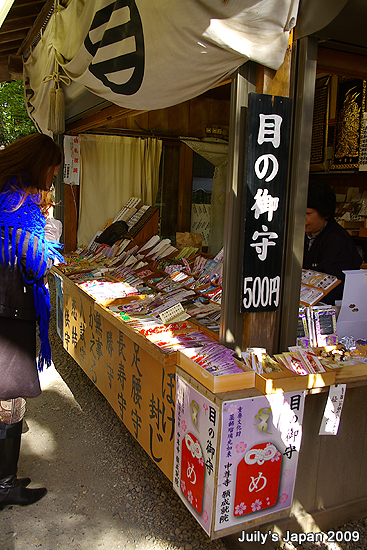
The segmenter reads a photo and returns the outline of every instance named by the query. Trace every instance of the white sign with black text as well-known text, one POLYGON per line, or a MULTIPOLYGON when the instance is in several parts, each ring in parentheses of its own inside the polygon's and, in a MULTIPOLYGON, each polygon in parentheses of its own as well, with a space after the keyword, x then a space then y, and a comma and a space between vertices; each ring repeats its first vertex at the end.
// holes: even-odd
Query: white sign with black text
POLYGON ((346 388, 346 384, 339 384, 337 385, 330 386, 329 393, 325 408, 324 413, 319 432, 319 435, 337 435, 345 396, 346 388))

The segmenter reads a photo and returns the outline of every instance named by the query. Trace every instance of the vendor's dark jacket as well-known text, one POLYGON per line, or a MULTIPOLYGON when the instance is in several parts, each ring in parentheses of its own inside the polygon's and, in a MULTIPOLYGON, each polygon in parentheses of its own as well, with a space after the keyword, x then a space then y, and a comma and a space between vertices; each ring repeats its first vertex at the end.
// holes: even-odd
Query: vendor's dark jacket
POLYGON ((343 270, 355 270, 361 267, 362 259, 351 237, 345 229, 332 218, 316 237, 308 251, 309 238, 305 235, 303 266, 304 269, 309 269, 333 275, 342 281, 337 287, 324 297, 323 302, 329 304, 334 304, 336 300, 342 299, 345 276, 343 270))

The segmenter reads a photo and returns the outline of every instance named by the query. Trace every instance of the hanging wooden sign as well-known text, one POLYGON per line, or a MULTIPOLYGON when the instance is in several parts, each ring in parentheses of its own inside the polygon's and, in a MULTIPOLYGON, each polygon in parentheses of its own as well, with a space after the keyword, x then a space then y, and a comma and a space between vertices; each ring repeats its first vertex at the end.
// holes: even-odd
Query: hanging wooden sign
POLYGON ((246 136, 245 185, 244 239, 241 308, 242 312, 274 311, 278 309, 280 293, 284 226, 287 182, 289 138, 291 107, 291 100, 287 98, 254 93, 249 95, 246 136))
POLYGON ((333 150, 330 168, 335 170, 358 169, 359 167, 360 144, 362 127, 363 114, 365 110, 366 98, 366 81, 347 77, 338 77, 338 83, 336 113, 333 150))

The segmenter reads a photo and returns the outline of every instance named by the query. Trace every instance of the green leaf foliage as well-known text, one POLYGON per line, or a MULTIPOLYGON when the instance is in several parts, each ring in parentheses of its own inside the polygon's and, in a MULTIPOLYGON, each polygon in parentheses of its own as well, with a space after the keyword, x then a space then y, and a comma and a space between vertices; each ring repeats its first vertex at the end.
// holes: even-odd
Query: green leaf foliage
POLYGON ((24 90, 22 81, 12 81, 10 82, 4 82, 0 83, 0 147, 4 147, 19 138, 33 133, 37 132, 36 128, 28 115, 24 100, 24 90))

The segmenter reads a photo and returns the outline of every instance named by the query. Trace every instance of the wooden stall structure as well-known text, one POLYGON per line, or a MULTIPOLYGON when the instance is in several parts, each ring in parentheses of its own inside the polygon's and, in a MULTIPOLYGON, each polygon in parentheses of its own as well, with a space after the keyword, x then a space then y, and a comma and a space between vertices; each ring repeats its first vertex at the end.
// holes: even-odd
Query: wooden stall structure
MULTIPOLYGON (((280 540, 287 530, 294 532, 326 529, 361 513, 367 502, 367 479, 361 470, 366 450, 366 425, 362 411, 367 389, 367 364, 342 367, 322 373, 299 376, 288 371, 261 375, 243 366, 243 373, 215 377, 180 352, 168 349, 162 350, 126 323, 118 313, 111 312, 106 302, 98 302, 55 267, 54 274, 61 283, 63 298, 63 345, 101 392, 137 441, 172 483, 184 503, 210 537, 215 538, 255 529, 272 532, 280 540), (318 435, 330 387, 346 383, 344 407, 338 436, 318 435), (248 471, 244 461, 249 452, 260 454, 270 449, 284 465, 273 471, 274 460, 264 463, 260 456, 259 465, 248 471), (190 480, 189 468, 197 477, 201 471, 200 482, 193 493, 186 488, 190 480), (253 497, 248 480, 260 475, 257 498, 253 497), (343 479, 336 485, 335 476, 339 477, 340 467, 343 472, 343 479), (337 471, 328 476, 324 473, 335 467, 337 471), (274 484, 264 491, 267 480, 274 484)), ((124 303, 125 298, 112 303, 124 303)), ((234 544, 238 536, 232 535, 234 544)))
POLYGON ((141 445, 170 480, 172 478, 173 458, 174 414, 175 392, 175 354, 161 352, 143 337, 131 331, 126 325, 114 317, 65 277, 62 277, 63 293, 64 325, 63 335, 64 347, 82 368, 108 401, 119 417, 141 445))
MULTIPOLYGON (((67 124, 66 132, 75 135, 82 131, 91 131, 141 135, 161 135, 167 147, 166 170, 176 194, 168 196, 177 218, 177 230, 188 231, 190 215, 187 198, 191 185, 192 152, 176 138, 182 134, 200 138, 206 135, 206 128, 229 128, 229 174, 227 190, 226 265, 230 269, 224 279, 223 327, 220 340, 233 348, 262 345, 272 352, 294 343, 298 305, 295 295, 299 295, 304 226, 303 221, 310 165, 313 101, 316 76, 337 72, 339 67, 335 60, 340 58, 344 74, 350 70, 365 78, 365 57, 351 53, 348 64, 340 54, 317 46, 317 38, 302 38, 290 45, 282 69, 277 72, 248 63, 233 76, 231 85, 225 83, 200 97, 179 106, 143 113, 110 106, 85 118, 77 117, 67 124), (293 132, 291 146, 291 169, 285 225, 287 234, 284 250, 284 286, 280 311, 239 314, 238 302, 240 268, 238 264, 242 213, 241 192, 243 168, 240 152, 243 145, 243 111, 247 109, 249 92, 255 92, 294 98, 293 132)), ((244 548, 239 539, 242 530, 249 532, 258 528, 265 533, 270 530, 275 534, 272 543, 277 544, 287 532, 318 532, 363 515, 367 501, 367 480, 363 472, 366 450, 366 425, 361 417, 367 389, 366 366, 344 367, 324 376, 317 375, 304 378, 288 376, 262 377, 253 372, 246 372, 234 383, 230 380, 217 381, 177 354, 163 354, 115 318, 100 304, 95 304, 63 276, 67 291, 79 308, 86 302, 91 319, 101 319, 103 338, 99 343, 105 355, 88 362, 81 356, 78 338, 79 312, 71 328, 77 335, 69 351, 101 390, 137 440, 180 491, 180 483, 175 482, 175 466, 179 453, 173 430, 173 411, 177 423, 176 381, 203 397, 203 403, 217 411, 219 423, 223 421, 224 405, 280 394, 301 393, 304 400, 302 438, 297 449, 297 471, 293 485, 285 486, 279 496, 286 506, 276 511, 270 509, 252 519, 241 513, 233 519, 235 499, 231 501, 231 521, 229 526, 217 516, 223 504, 219 452, 215 462, 216 476, 210 479, 211 509, 206 509, 207 517, 193 507, 185 491, 180 496, 211 538, 230 535, 232 547, 244 548), (336 384, 347 384, 341 425, 337 436, 319 436, 319 430, 328 397, 328 388, 336 384), (119 374, 120 359, 107 356, 107 336, 110 332, 115 354, 120 340, 124 362, 119 374), (139 397, 137 381, 141 377, 144 399, 139 397), (341 483, 334 482, 341 470, 344 476, 341 483), (291 493, 294 502, 286 502, 291 493), (354 457, 350 461, 350 448, 354 457)), ((321 177, 333 180, 337 193, 350 183, 351 173, 323 173, 321 177)), ((220 451, 226 444, 222 428, 215 432, 216 449, 220 451)), ((353 173, 362 190, 367 186, 363 173, 353 173)), ((87 338, 95 338, 91 327, 87 338)), ((74 209, 65 201, 65 209, 74 209)), ((320 176, 315 170, 311 177, 320 176)), ((333 127, 333 119, 326 122, 333 127)))
MULTIPOLYGON (((266 347, 270 353, 284 350, 295 341, 301 280, 305 207, 310 168, 313 116, 316 78, 320 78, 320 89, 342 77, 359 79, 362 91, 367 77, 365 15, 358 0, 338 2, 302 0, 294 40, 290 41, 282 67, 277 72, 250 61, 215 87, 199 96, 172 107, 150 110, 125 108, 79 92, 69 98, 66 88, 66 134, 72 136, 88 132, 140 137, 153 136, 163 140, 164 152, 161 169, 164 187, 159 207, 162 234, 190 231, 191 200, 194 153, 180 138, 221 138, 228 146, 228 176, 225 197, 226 205, 224 278, 220 341, 237 352, 250 346, 266 347), (286 200, 281 295, 277 311, 240 312, 244 201, 244 139, 248 97, 251 92, 292 99, 291 132, 288 181, 284 178, 286 200)), ((245 506, 232 495, 230 524, 226 529, 226 516, 224 497, 220 492, 226 465, 217 458, 212 465, 218 474, 210 478, 211 508, 207 510, 207 522, 197 504, 195 511, 208 535, 213 538, 258 527, 281 533, 286 529, 306 532, 328 527, 360 516, 365 510, 367 499, 367 481, 364 469, 366 450, 366 418, 362 413, 366 399, 367 373, 365 364, 305 377, 286 375, 261 376, 251 370, 219 380, 204 374, 200 368, 175 352, 163 352, 79 288, 65 275, 55 269, 59 283, 64 346, 96 385, 135 438, 167 476, 175 484, 175 459, 183 460, 176 448, 175 431, 177 418, 176 379, 184 388, 183 393, 197 392, 205 411, 216 410, 219 429, 213 434, 218 452, 228 441, 228 426, 224 437, 227 408, 270 396, 296 393, 304 402, 301 440, 297 440, 298 475, 293 477, 293 487, 282 484, 284 501, 274 515, 270 509, 246 522, 245 506), (346 383, 347 387, 341 426, 337 436, 329 437, 318 435, 329 386, 346 383)), ((329 170, 333 137, 336 133, 336 95, 332 93, 319 121, 323 151, 313 164, 311 177, 320 177, 331 182, 338 194, 344 194, 350 186, 367 192, 366 171, 337 169, 329 170)), ((64 221, 65 252, 73 252, 77 245, 79 188, 59 181, 57 217, 64 221)), ((12 51, 5 50, 1 58, 1 79, 22 71, 20 54, 25 54, 42 34, 55 4, 50 0, 44 4, 43 14, 32 28, 29 36, 12 51), (8 53, 17 53, 17 70, 12 59, 7 71, 8 53)), ((188 492, 183 491, 183 502, 192 508, 188 492)), ((359 244, 366 250, 365 237, 362 231, 359 244)), ((65 1, 59 3, 65 7, 74 3, 65 1)), ((158 225, 158 213, 151 224, 158 225)), ((248 444, 240 438, 237 445, 248 444)), ((261 444, 271 442, 261 438, 261 444)), ((289 459, 283 454, 283 464, 289 459)))

